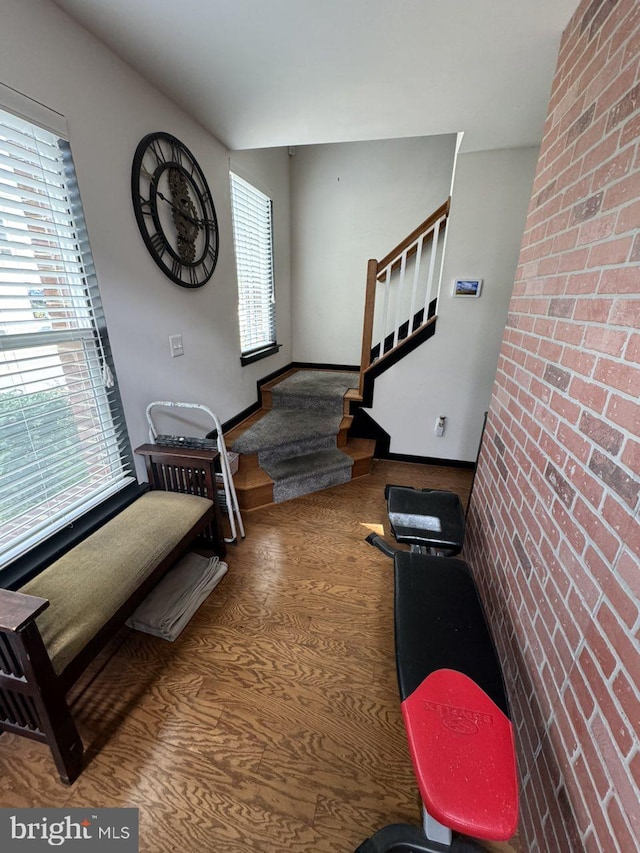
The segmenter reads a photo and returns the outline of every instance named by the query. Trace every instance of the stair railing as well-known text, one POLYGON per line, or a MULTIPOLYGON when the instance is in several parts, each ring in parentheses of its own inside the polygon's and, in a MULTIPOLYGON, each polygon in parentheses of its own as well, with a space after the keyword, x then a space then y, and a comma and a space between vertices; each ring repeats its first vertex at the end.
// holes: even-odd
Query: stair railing
POLYGON ((390 356, 404 341, 419 333, 426 325, 434 322, 435 299, 434 282, 437 258, 440 254, 440 272, 442 267, 442 247, 449 214, 450 197, 422 223, 380 261, 374 259, 368 260, 360 375, 360 393, 362 394, 366 371, 375 363, 390 356))

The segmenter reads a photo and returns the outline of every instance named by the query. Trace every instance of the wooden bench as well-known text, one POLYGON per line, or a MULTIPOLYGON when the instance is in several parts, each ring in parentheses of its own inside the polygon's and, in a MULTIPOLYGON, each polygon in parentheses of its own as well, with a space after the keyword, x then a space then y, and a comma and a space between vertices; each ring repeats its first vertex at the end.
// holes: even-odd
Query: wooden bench
MULTIPOLYGON (((61 781, 70 785, 82 771, 84 748, 66 701, 67 691, 152 589, 160 578, 204 531, 220 530, 220 513, 213 489, 208 497, 157 490, 147 492, 48 567, 18 591, 0 590, 0 729, 46 743, 50 747, 61 781)), ((218 535, 216 551, 224 557, 224 544, 218 535)), ((214 453, 210 453, 208 477, 213 476, 214 453)))

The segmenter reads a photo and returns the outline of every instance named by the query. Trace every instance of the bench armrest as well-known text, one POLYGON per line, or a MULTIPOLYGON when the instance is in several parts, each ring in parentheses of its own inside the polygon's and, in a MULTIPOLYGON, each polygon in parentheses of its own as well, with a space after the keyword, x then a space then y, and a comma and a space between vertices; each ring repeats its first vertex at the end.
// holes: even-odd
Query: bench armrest
POLYGON ((15 591, 0 589, 0 631, 14 633, 19 631, 29 622, 34 620, 43 611, 49 607, 49 600, 15 591))

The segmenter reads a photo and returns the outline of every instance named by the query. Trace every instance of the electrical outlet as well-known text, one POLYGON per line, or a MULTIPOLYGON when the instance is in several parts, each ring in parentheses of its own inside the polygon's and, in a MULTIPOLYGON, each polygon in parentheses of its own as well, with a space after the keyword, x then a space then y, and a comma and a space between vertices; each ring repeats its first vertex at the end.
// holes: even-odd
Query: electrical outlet
POLYGON ((446 416, 439 416, 436 422, 435 431, 436 436, 441 437, 444 435, 446 423, 446 416))
POLYGON ((184 354, 184 350, 182 336, 180 333, 175 335, 169 336, 169 340, 171 357, 173 358, 181 356, 184 354))

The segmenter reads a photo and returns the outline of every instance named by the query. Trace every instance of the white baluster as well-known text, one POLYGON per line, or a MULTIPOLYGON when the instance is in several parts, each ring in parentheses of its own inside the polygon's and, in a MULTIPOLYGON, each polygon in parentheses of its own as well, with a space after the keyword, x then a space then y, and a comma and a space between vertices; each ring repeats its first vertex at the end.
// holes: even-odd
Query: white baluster
POLYGON ((380 345, 380 352, 379 357, 384 356, 384 342, 386 337, 387 321, 390 288, 391 264, 387 266, 385 273, 384 292, 381 336, 380 345))
POLYGON ((409 325, 408 334, 411 334, 413 327, 413 320, 415 312, 415 307, 417 296, 417 288, 419 277, 422 251, 425 237, 423 233, 419 239, 417 244, 415 264, 412 288, 410 309, 409 316, 409 325))
POLYGON ((427 284, 425 296, 424 315, 423 319, 425 323, 428 317, 429 305, 431 298, 431 292, 433 279, 433 275, 438 245, 439 229, 444 217, 442 217, 436 221, 433 231, 432 248, 430 257, 427 284))
POLYGON ((396 305, 392 349, 398 344, 398 335, 400 323, 401 311, 406 269, 407 251, 405 250, 402 254, 401 258, 400 277, 396 292, 396 305))

